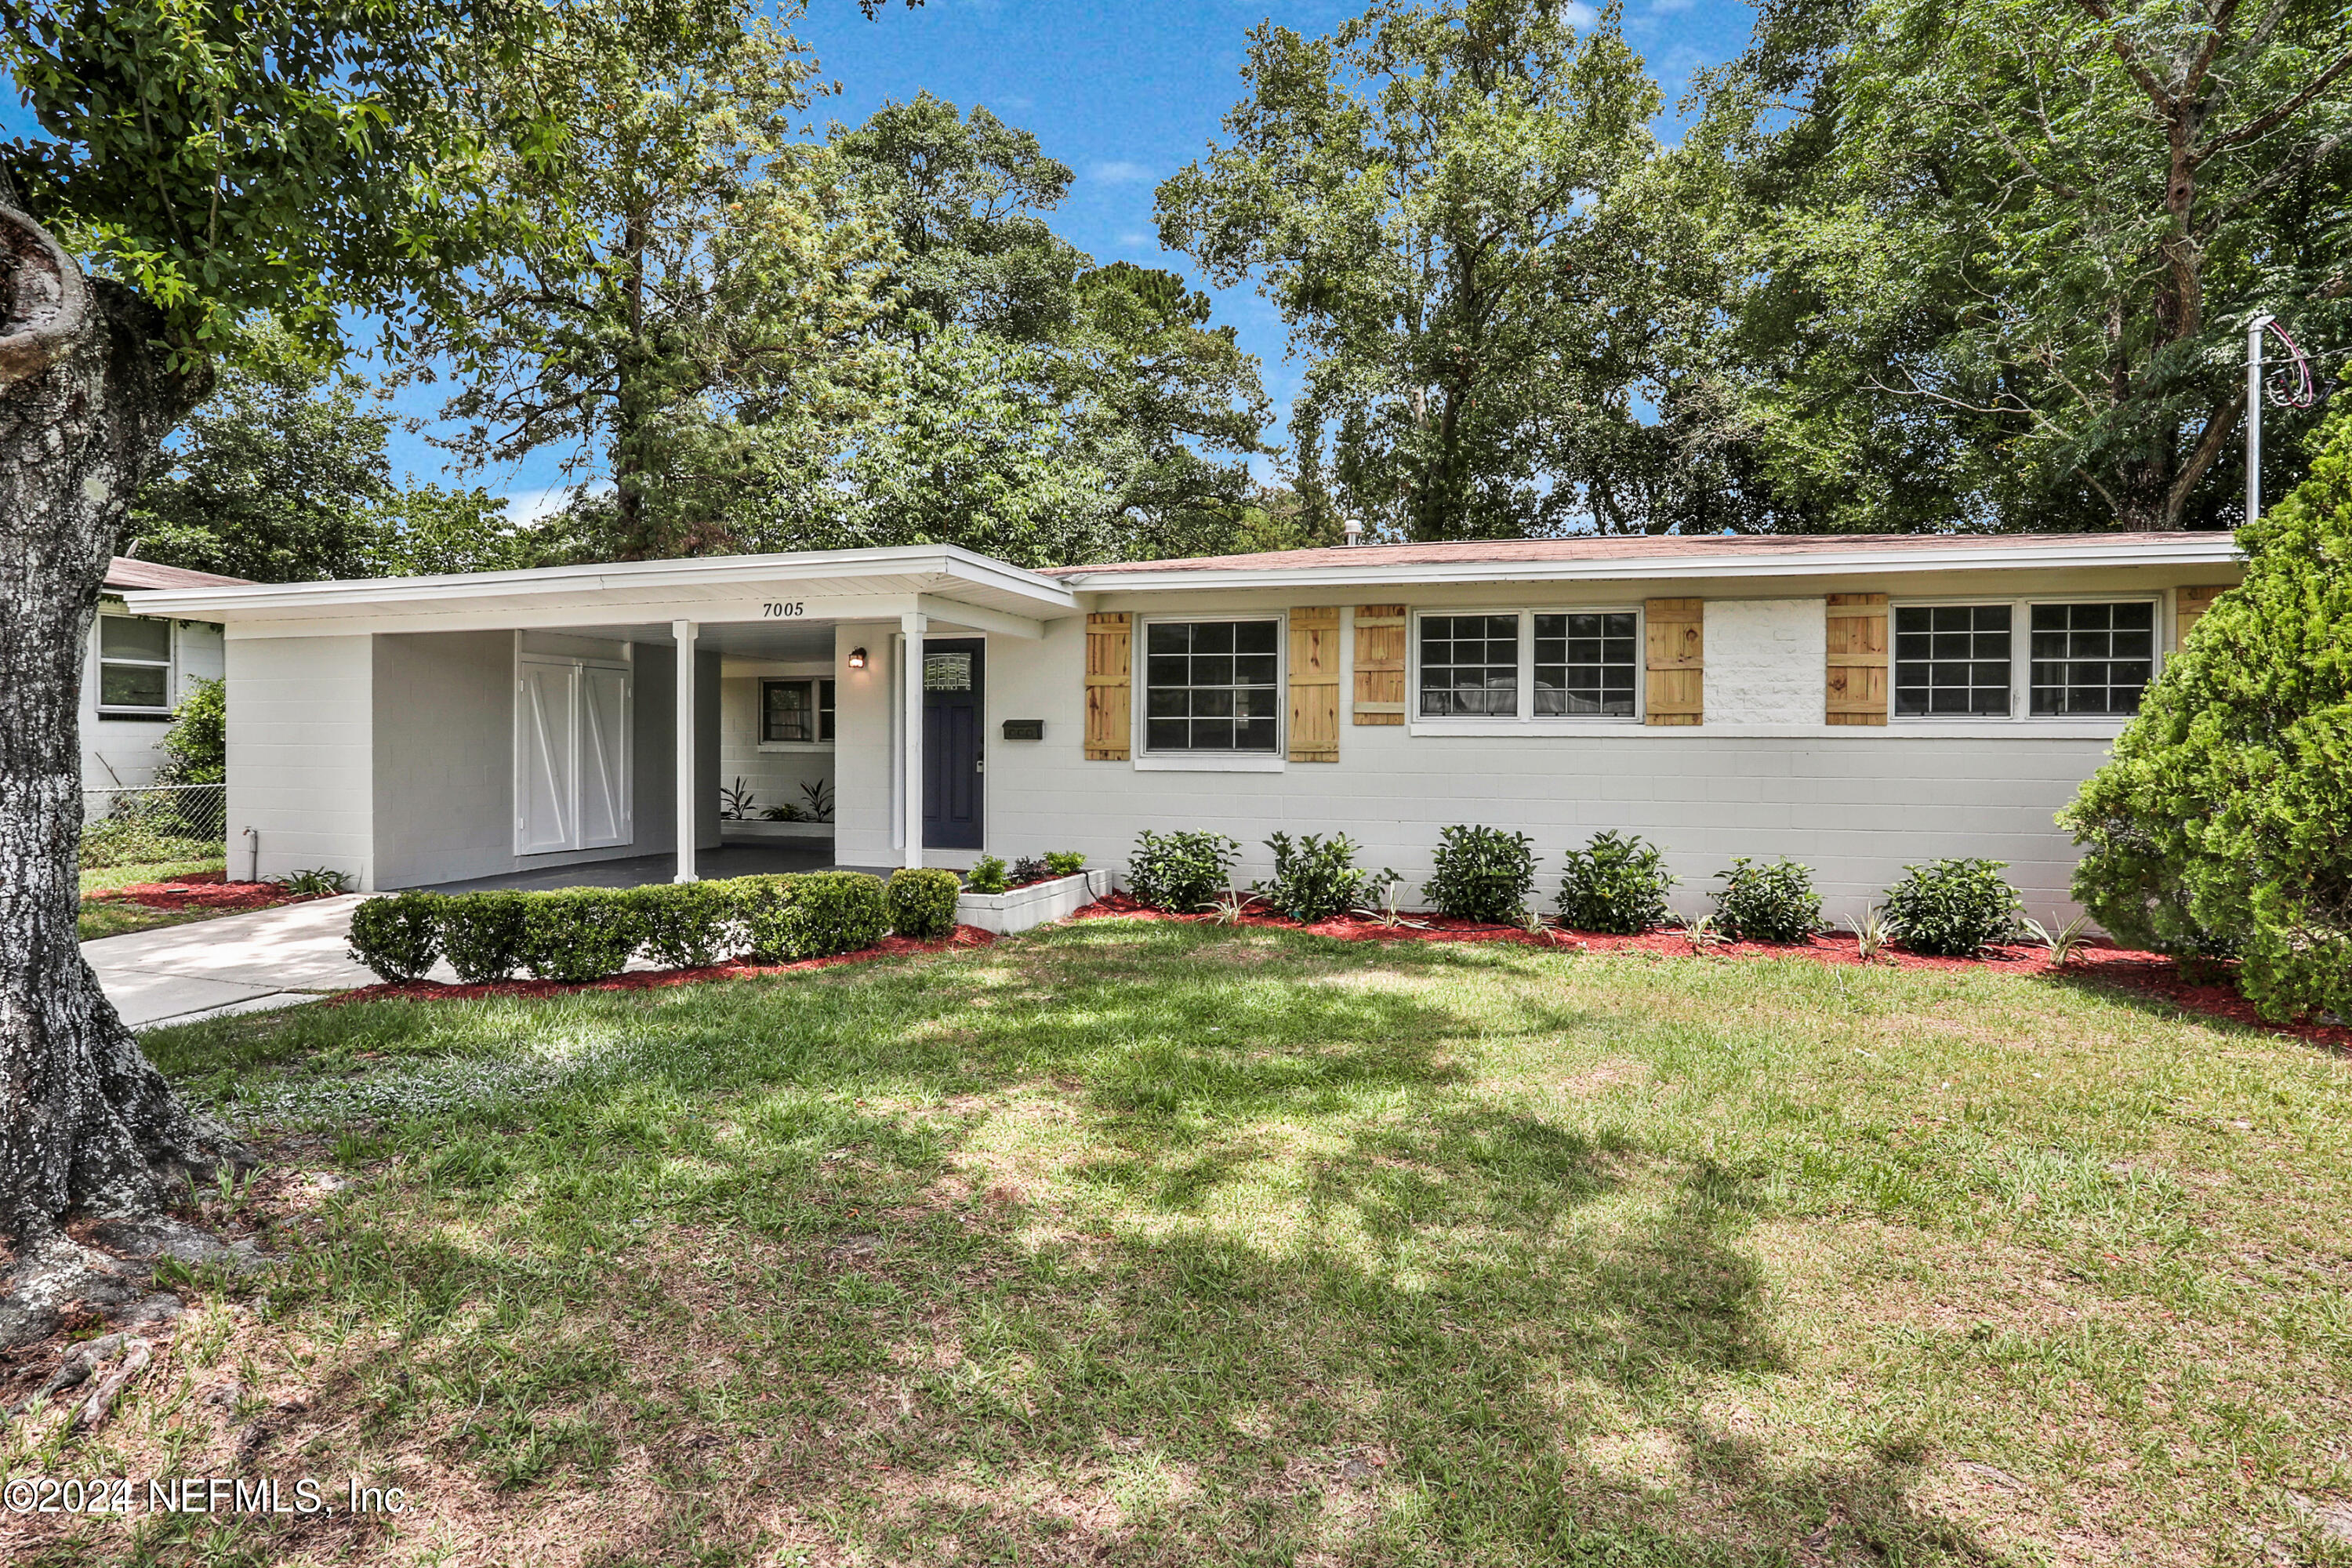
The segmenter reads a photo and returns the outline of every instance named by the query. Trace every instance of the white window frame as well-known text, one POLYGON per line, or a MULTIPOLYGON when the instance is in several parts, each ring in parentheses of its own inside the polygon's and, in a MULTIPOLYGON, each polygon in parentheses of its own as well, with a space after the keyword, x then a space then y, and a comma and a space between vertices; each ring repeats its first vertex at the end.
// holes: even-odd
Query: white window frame
POLYGON ((1588 734, 1596 730, 1639 728, 1645 722, 1646 687, 1645 671, 1646 618, 1641 602, 1589 604, 1483 606, 1415 606, 1409 615, 1405 702, 1409 735, 1489 736, 1588 734), (1535 616, 1579 614, 1631 614, 1635 619, 1634 710, 1629 715, 1534 715, 1535 616), (1421 625, 1424 616, 1517 616, 1517 685, 1519 713, 1513 717, 1431 717, 1421 714, 1422 647, 1421 625))
POLYGON ((1286 610, 1176 613, 1137 616, 1129 656, 1130 755, 1135 770, 1218 773, 1280 773, 1286 767, 1288 693, 1288 618, 1286 610), (1276 747, 1269 752, 1152 751, 1148 748, 1149 666, 1149 628, 1155 625, 1272 621, 1276 629, 1276 747))
POLYGON ((2044 605, 2144 603, 2152 606, 2150 685, 2154 683, 2170 652, 2166 638, 2165 595, 2156 591, 2016 595, 1919 596, 1888 600, 1887 721, 1890 727, 1916 728, 2093 726, 2118 731, 2132 714, 2033 714, 2031 710, 2031 623, 2032 607, 2044 605), (2008 605, 2011 612, 2010 662, 2010 712, 2006 715, 1916 715, 1897 712, 1897 614, 1901 609, 1961 606, 2008 605))
POLYGON ((839 725, 839 682, 833 675, 782 676, 761 676, 754 677, 754 730, 755 751, 765 753, 832 752, 836 748, 839 725), (804 742, 776 742, 766 739, 764 691, 768 684, 800 683, 810 687, 811 713, 819 717, 818 730, 822 733, 820 684, 828 681, 835 683, 835 740, 815 740, 804 742))
POLYGON ((152 721, 169 720, 175 706, 179 680, 180 624, 174 619, 101 611, 94 620, 91 639, 92 666, 89 679, 94 712, 101 718, 152 721), (166 702, 161 708, 105 703, 102 699, 105 665, 111 663, 152 668, 163 668, 166 702), (128 658, 110 658, 104 653, 104 622, 109 619, 157 621, 166 628, 167 656, 161 661, 128 658))

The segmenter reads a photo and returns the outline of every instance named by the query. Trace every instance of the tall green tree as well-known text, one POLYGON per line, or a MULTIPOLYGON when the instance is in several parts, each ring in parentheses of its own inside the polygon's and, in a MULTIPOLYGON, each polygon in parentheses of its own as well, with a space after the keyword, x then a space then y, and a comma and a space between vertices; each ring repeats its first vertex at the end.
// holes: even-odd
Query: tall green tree
POLYGON ((139 1222, 150 1248, 171 1190, 239 1156, 234 1139, 187 1106, 144 1058, 80 956, 76 930, 80 766, 76 721, 84 650, 106 568, 135 495, 164 466, 163 439, 202 399, 248 316, 270 310, 315 343, 331 344, 345 310, 399 320, 435 304, 439 284, 508 218, 480 194, 477 140, 451 87, 521 49, 541 16, 531 5, 457 7, 390 0, 261 8, 148 0, 98 5, 0 0, 0 54, 35 128, 0 145, 0 648, 10 721, 0 729, 0 1226, 16 1248, 11 1295, 0 1303, 0 1341, 47 1331, 45 1302, 122 1290, 124 1276, 100 1268, 62 1228, 68 1215, 139 1222))
POLYGON ((2352 176, 2352 17, 2317 0, 1782 0, 1764 9, 1751 52, 1710 84, 1708 117, 1694 143, 1727 171, 1719 244, 1734 260, 1732 362, 1748 449, 1788 513, 1829 528, 2179 528, 2238 522, 2244 322, 2258 310, 2273 310, 2307 339, 2336 340, 2352 319, 2344 269, 2352 176))
POLYGON ((1324 38, 1266 24, 1250 33, 1246 97, 1225 117, 1226 142, 1160 188, 1162 242, 1192 257, 1222 285, 1252 278, 1282 311, 1308 377, 1290 422, 1302 471, 1381 530, 1414 540, 1513 536, 1558 531, 1590 521, 1586 456, 1596 437, 1633 424, 1653 332, 1637 251, 1642 227, 1624 216, 1618 192, 1651 160, 1658 90, 1618 31, 1615 9, 1586 29, 1551 0, 1383 0, 1324 38))

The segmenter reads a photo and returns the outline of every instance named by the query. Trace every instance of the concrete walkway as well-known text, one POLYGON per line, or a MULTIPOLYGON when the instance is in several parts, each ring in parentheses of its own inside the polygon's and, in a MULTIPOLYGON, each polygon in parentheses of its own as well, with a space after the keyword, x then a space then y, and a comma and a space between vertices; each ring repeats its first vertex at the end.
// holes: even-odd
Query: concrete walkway
POLYGON ((225 1014, 292 1005, 322 994, 375 983, 373 974, 346 955, 350 913, 362 896, 352 894, 86 942, 81 949, 124 1021, 133 1031, 225 1014))

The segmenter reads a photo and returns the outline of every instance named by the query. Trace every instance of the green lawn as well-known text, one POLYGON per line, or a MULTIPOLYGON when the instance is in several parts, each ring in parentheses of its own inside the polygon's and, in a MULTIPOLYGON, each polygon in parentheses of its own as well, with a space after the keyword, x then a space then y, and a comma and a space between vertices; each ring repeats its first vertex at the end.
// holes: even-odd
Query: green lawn
POLYGON ((206 873, 224 873, 225 859, 136 864, 82 870, 79 876, 83 900, 79 911, 79 940, 83 941, 209 919, 232 911, 207 910, 163 910, 148 908, 126 901, 89 897, 134 884, 161 881, 206 873))
POLYGON ((2306 1512, 2352 1495, 2352 1068, 2303 1044, 2200 1023, 2089 987, 2003 976, 1329 941, 1269 931, 1110 921, 1050 930, 981 952, 719 985, 523 1002, 310 1007, 155 1033, 148 1047, 183 1085, 273 1123, 278 1170, 247 1205, 292 1260, 267 1282, 199 1281, 174 1348, 115 1425, 77 1441, 24 1421, 6 1438, 11 1472, 360 1477, 415 1500, 402 1520, 33 1521, 17 1561, 284 1563, 2171 1563, 2348 1560, 2306 1512))

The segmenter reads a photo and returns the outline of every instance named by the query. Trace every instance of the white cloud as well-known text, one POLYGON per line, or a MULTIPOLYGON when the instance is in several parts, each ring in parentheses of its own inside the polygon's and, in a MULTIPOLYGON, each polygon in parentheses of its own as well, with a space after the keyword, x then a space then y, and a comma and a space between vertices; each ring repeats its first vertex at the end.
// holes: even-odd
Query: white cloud
POLYGON ((1119 234, 1117 237, 1117 243, 1123 247, 1133 248, 1156 247, 1158 244, 1157 235, 1136 231, 1119 234))
POLYGON ((509 492, 503 497, 509 523, 520 527, 534 522, 562 510, 573 494, 572 486, 556 486, 509 492))
POLYGON ((1580 28, 1589 28, 1594 26, 1598 19, 1599 14, 1596 7, 1573 0, 1563 7, 1561 14, 1570 26, 1580 28))
POLYGON ((1151 171, 1144 165, 1128 161, 1111 161, 1095 163, 1088 172, 1090 179, 1111 184, 1151 183, 1154 177, 1151 171))

